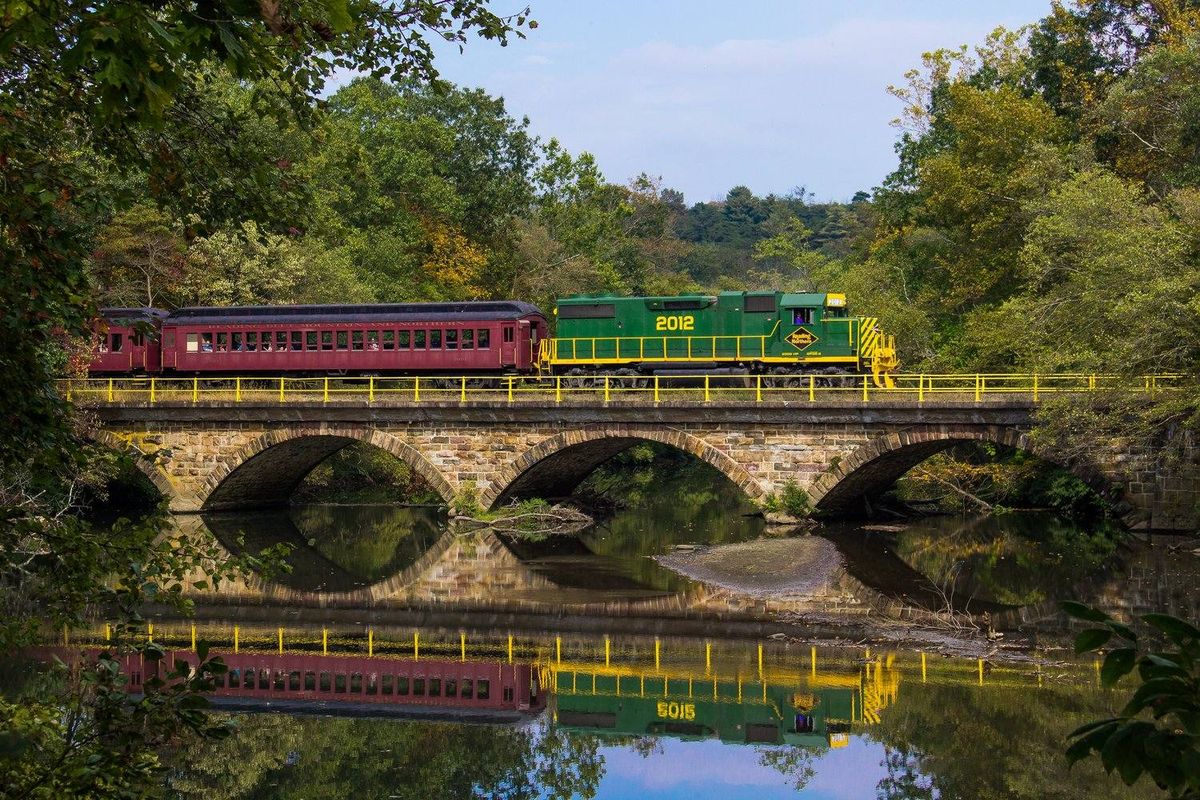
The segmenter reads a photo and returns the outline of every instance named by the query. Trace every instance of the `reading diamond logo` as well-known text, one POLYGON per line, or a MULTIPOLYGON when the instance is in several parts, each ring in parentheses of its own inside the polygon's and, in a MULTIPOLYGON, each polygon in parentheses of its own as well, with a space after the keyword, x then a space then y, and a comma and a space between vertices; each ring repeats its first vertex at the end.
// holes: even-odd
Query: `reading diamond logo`
POLYGON ((788 343, 800 350, 803 350, 815 343, 819 339, 815 335, 808 330, 803 328, 798 328, 784 338, 788 343))

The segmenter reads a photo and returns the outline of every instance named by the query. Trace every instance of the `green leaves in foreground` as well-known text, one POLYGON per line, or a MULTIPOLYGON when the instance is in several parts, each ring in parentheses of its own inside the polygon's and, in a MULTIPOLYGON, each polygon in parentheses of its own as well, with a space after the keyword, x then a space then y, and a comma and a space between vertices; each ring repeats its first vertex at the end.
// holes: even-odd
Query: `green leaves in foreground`
POLYGON ((1094 652, 1111 643, 1119 645, 1107 651, 1100 673, 1103 684, 1110 687, 1136 670, 1139 685, 1118 716, 1085 724, 1068 735, 1073 741, 1065 753, 1071 764, 1097 753, 1108 773, 1116 772, 1127 785, 1133 785, 1144 773, 1173 798, 1200 798, 1200 629, 1185 621, 1167 614, 1147 614, 1140 619, 1170 645, 1166 650, 1152 651, 1143 647, 1135 631, 1092 607, 1070 601, 1062 605, 1067 614, 1077 619, 1099 625, 1080 631, 1075 641, 1076 653, 1094 652))

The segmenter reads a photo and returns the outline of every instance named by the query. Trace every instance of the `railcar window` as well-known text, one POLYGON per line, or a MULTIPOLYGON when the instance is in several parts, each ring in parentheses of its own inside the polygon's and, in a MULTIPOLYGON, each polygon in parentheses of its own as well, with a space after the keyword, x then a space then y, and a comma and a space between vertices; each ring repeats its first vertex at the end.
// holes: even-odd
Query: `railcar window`
POLYGON ((337 673, 334 677, 334 689, 335 693, 345 693, 347 686, 347 676, 343 673, 337 673))
POLYGON ((371 673, 368 678, 366 688, 366 694, 373 696, 378 694, 378 678, 376 673, 371 673))
POLYGON ((441 697, 441 678, 429 678, 429 696, 434 697, 441 697))
POLYGON ((445 330, 445 348, 448 350, 454 350, 458 348, 458 330, 445 330))
POLYGON ((113 333, 111 336, 111 348, 112 352, 121 352, 123 345, 123 335, 120 333, 113 333))
POLYGON ((194 333, 188 333, 186 336, 186 352, 191 353, 199 352, 200 344, 199 335, 194 333))
POLYGON ((246 342, 246 349, 249 351, 257 351, 258 341, 258 333, 252 331, 245 334, 246 342))
POLYGON ((393 676, 390 674, 383 674, 381 681, 381 691, 382 695, 389 696, 393 694, 393 676))
POLYGON ((776 310, 776 299, 774 295, 764 295, 760 296, 746 296, 743 310, 748 313, 774 313, 776 310))
POLYGON ((479 679, 476 686, 476 699, 483 700, 489 699, 490 680, 485 679, 479 679))
POLYGON ((461 344, 463 350, 474 349, 474 329, 463 329, 462 334, 461 344))
POLYGON ((582 319, 615 318, 615 305, 610 303, 600 303, 598 304, 574 305, 559 306, 558 315, 560 319, 582 319))
POLYGON ((490 346, 490 331, 487 329, 478 329, 476 335, 476 344, 478 349, 488 349, 490 346))
POLYGON ((228 673, 228 684, 230 688, 237 688, 240 684, 241 672, 239 668, 231 668, 228 673))
POLYGON ((362 673, 351 673, 350 680, 350 686, 349 690, 351 693, 360 694, 362 693, 362 686, 363 678, 362 673))
POLYGON ((423 330, 418 330, 413 332, 413 349, 418 350, 426 350, 426 332, 423 330))
POLYGON ((445 682, 445 696, 449 698, 456 697, 458 688, 456 679, 447 678, 445 682))
POLYGON ((210 333, 203 333, 201 336, 201 352, 213 352, 213 335, 210 333))
POLYGON ((305 691, 315 691, 316 687, 316 675, 315 671, 306 671, 304 674, 304 682, 303 686, 305 691))
POLYGON ((470 699, 473 695, 473 683, 472 679, 463 679, 462 683, 461 696, 463 698, 470 699))
POLYGON ((379 340, 379 331, 368 331, 366 334, 366 349, 369 351, 380 351, 379 340))
POLYGON ((252 668, 247 668, 243 674, 243 688, 250 689, 255 689, 255 670, 252 668))
POLYGON ((164 333, 163 346, 168 349, 171 349, 175 347, 175 335, 174 331, 168 331, 164 333))
POLYGON ((144 343, 144 339, 143 335, 139 333, 135 333, 132 337, 132 345, 136 347, 141 347, 144 343))
POLYGON ((337 331, 337 350, 346 350, 348 347, 348 331, 337 331))
MULTIPOLYGON (((270 351, 272 348, 272 333, 268 331, 263 331, 260 335, 260 347, 262 351, 270 351)), ((286 334, 284 338, 286 342, 286 334)))
POLYGON ((407 676, 397 676, 396 689, 397 695, 409 695, 409 680, 407 676))
POLYGON ((244 351, 244 347, 242 334, 239 332, 234 332, 231 336, 232 351, 244 351))
POLYGON ((398 349, 407 350, 411 348, 411 341, 410 332, 406 330, 402 330, 398 332, 398 349))
POLYGON ((425 696, 425 678, 414 678, 412 682, 412 696, 425 696))
POLYGON ((502 698, 504 702, 510 702, 514 700, 514 691, 513 687, 504 687, 502 694, 502 698))
MULTIPOLYGON (((282 351, 287 349, 288 345, 289 332, 279 331, 275 335, 275 342, 276 350, 282 351)), ((291 349, 300 351, 302 338, 299 332, 291 332, 292 345, 291 349)))
POLYGON ((301 673, 298 671, 290 671, 288 677, 288 689, 291 691, 299 691, 301 688, 301 673))
POLYGON ((319 681, 319 690, 323 692, 329 692, 331 689, 331 681, 330 672, 320 672, 319 681))
POLYGON ((391 330, 386 330, 382 332, 382 349, 386 351, 390 351, 394 349, 395 337, 395 332, 391 330))
POLYGON ((321 350, 333 350, 333 331, 320 331, 321 341, 321 350))
POLYGON ((796 308, 792 310, 793 324, 809 324, 812 322, 813 310, 810 308, 796 308))
POLYGON ((442 330, 429 330, 429 350, 438 350, 442 349, 442 330))
POLYGON ((281 670, 276 670, 274 673, 273 688, 276 691, 284 691, 286 686, 285 677, 285 673, 281 670))
POLYGON ((361 351, 364 349, 364 335, 362 331, 356 330, 351 333, 351 338, 352 350, 361 351))
POLYGON ((271 679, 270 670, 266 669, 259 669, 259 677, 258 688, 261 690, 267 690, 271 688, 270 677, 271 679))
POLYGON ((514 328, 510 326, 506 326, 503 330, 503 342, 510 343, 514 341, 514 328))
POLYGON ((216 350, 219 352, 228 352, 228 334, 224 332, 218 332, 216 335, 216 350))

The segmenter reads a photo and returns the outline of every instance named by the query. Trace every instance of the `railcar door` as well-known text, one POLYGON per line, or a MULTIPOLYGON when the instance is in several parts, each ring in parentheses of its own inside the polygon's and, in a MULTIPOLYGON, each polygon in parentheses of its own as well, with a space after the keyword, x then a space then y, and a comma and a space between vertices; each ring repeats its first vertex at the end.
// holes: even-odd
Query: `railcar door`
POLYGON ((501 333, 501 342, 500 346, 501 354, 500 360, 502 366, 509 366, 515 364, 516 354, 516 327, 514 323, 503 323, 501 333))

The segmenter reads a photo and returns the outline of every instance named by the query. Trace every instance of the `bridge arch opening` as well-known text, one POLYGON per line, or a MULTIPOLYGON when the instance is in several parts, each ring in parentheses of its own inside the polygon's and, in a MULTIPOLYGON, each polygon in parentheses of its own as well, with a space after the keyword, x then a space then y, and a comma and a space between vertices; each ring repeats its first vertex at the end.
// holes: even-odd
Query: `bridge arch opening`
MULTIPOLYGON (((951 431, 910 429, 899 433, 887 435, 859 447, 847 457, 838 461, 813 483, 810 494, 817 515, 825 517, 868 517, 903 477, 933 457, 963 446, 994 444, 1000 456, 1016 451, 1028 454, 1048 471, 1060 471, 1078 478, 1097 497, 1110 504, 1119 516, 1126 517, 1131 509, 1121 498, 1121 492, 1099 469, 1078 465, 1063 465, 1046 458, 1022 431, 1010 430, 951 431)), ((946 493, 956 491, 946 485, 946 493)))
POLYGON ((610 427, 597 426, 564 432, 544 440, 520 455, 505 469, 500 478, 480 499, 483 507, 493 509, 513 501, 536 497, 553 498, 569 496, 600 466, 639 444, 650 443, 673 448, 707 464, 738 488, 750 499, 755 500, 763 495, 762 487, 756 479, 731 457, 694 436, 679 430, 656 428, 639 428, 630 426, 610 427))
POLYGON ((174 498, 174 487, 155 456, 138 447, 135 443, 103 430, 94 430, 89 437, 92 446, 117 452, 128 457, 113 463, 105 463, 106 459, 97 459, 97 467, 90 472, 90 482, 83 487, 87 496, 81 499, 84 505, 115 508, 124 511, 148 510, 164 500, 174 498))
POLYGON ((365 445, 387 453, 399 460, 444 503, 453 497, 453 489, 434 465, 413 447, 385 432, 356 428, 335 428, 275 430, 265 433, 222 461, 207 480, 200 506, 203 512, 272 508, 290 505, 301 483, 321 464, 348 447, 365 445))

